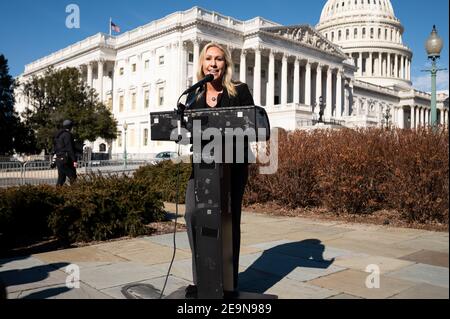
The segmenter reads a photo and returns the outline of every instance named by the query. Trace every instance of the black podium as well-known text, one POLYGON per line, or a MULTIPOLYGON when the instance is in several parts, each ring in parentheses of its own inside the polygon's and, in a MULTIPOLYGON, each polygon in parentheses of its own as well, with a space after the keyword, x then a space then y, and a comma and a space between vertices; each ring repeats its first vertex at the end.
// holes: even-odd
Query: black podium
MULTIPOLYGON (((225 141, 245 140, 245 145, 254 141, 267 141, 270 137, 270 129, 267 114, 263 108, 255 106, 217 108, 186 110, 181 115, 178 111, 150 113, 151 119, 151 138, 155 141, 184 141, 184 144, 193 144, 193 168, 194 172, 196 223, 195 235, 196 255, 191 258, 196 258, 197 287, 199 299, 246 298, 263 298, 268 295, 252 295, 241 293, 230 293, 233 289, 233 262, 232 229, 230 187, 230 168, 237 156, 227 157, 225 153, 231 150, 236 151, 236 145, 230 145, 225 141), (205 153, 200 145, 202 134, 209 129, 214 131, 222 140, 222 154, 213 153, 219 149, 205 153)), ((252 157, 253 153, 249 150, 245 157, 252 157)))

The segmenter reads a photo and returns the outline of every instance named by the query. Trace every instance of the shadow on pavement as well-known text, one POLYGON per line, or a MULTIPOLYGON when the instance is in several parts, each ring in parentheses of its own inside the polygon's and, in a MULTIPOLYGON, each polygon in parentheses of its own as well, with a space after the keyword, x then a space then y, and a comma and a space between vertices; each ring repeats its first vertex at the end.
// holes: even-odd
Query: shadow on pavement
MULTIPOLYGON (((41 265, 23 269, 16 269, 1 271, 1 264, 0 267, 0 299, 6 299, 7 297, 6 288, 10 286, 14 286, 27 284, 42 281, 49 277, 49 273, 56 271, 61 268, 68 266, 70 263, 56 263, 41 265)), ((53 287, 39 292, 33 293, 25 298, 46 298, 57 295, 70 289, 65 287, 55 288, 53 287)), ((2 261, 3 265, 10 262, 16 261, 20 259, 26 259, 27 257, 23 256, 21 257, 2 261)))
POLYGON ((239 290, 257 293, 264 293, 298 267, 311 268, 326 269, 334 262, 334 258, 326 261, 323 257, 325 247, 319 239, 308 239, 299 242, 295 242, 279 245, 269 249, 265 250, 261 256, 243 272, 239 274, 239 290), (279 257, 288 257, 281 262, 279 257))

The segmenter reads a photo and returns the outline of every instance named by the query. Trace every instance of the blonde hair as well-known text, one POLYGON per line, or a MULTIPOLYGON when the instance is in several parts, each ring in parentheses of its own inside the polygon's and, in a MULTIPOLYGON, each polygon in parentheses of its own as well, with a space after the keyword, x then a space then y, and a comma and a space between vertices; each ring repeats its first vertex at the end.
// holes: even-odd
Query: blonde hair
POLYGON ((222 78, 222 85, 226 88, 229 95, 233 97, 237 95, 235 84, 232 83, 233 69, 233 62, 230 54, 228 50, 219 44, 218 43, 210 42, 203 48, 200 54, 198 66, 197 71, 197 79, 201 79, 205 77, 203 70, 203 62, 205 58, 207 52, 210 47, 215 47, 221 50, 224 54, 225 61, 226 67, 224 76, 222 78))

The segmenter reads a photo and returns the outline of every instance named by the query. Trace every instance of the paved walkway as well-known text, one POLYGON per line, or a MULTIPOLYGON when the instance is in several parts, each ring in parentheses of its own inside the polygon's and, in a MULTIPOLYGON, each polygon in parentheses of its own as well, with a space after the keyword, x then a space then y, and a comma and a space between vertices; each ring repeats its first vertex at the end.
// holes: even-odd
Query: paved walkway
MULTIPOLYGON (((449 298, 449 237, 447 233, 379 226, 320 221, 305 218, 275 217, 252 213, 244 213, 242 219, 242 242, 240 264, 240 289, 244 291, 273 294, 281 298, 297 299, 352 298, 449 298)), ((149 284, 159 289, 163 286, 173 251, 173 234, 164 235, 104 243, 86 247, 49 252, 18 258, 0 260, 0 278, 7 284, 8 298, 56 298, 60 299, 85 298, 125 298, 121 291, 124 286, 134 283, 149 284), (67 288, 68 268, 72 263, 79 267, 79 288, 67 288)), ((186 233, 177 233, 176 240, 177 252, 165 291, 167 295, 192 282, 191 255, 186 233)))

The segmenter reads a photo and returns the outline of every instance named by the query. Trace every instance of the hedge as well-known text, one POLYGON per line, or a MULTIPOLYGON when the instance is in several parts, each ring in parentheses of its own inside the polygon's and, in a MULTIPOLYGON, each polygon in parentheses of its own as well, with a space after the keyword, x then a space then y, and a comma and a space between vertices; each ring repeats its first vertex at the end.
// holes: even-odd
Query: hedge
POLYGON ((75 185, 58 188, 51 186, 26 186, 0 189, 0 229, 2 246, 10 247, 47 236, 54 235, 58 239, 64 242, 70 243, 82 241, 103 240, 123 236, 135 236, 148 233, 147 223, 164 220, 164 213, 162 196, 158 189, 157 185, 149 185, 145 179, 114 176, 90 176, 84 179, 79 179, 75 185))

